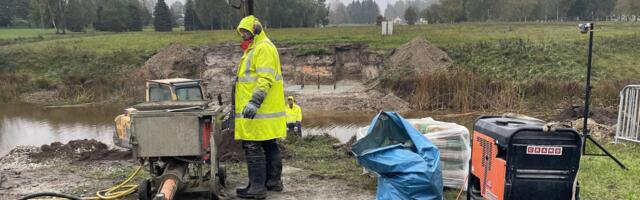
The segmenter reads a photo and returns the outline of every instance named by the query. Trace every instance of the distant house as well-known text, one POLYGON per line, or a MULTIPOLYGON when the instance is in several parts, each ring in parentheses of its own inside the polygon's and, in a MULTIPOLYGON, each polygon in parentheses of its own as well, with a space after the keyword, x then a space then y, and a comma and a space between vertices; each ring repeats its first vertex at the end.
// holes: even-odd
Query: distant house
POLYGON ((429 24, 428 20, 424 18, 419 18, 416 23, 417 24, 429 24))
POLYGON ((397 17, 392 20, 394 24, 406 24, 405 20, 400 18, 401 17, 397 17))

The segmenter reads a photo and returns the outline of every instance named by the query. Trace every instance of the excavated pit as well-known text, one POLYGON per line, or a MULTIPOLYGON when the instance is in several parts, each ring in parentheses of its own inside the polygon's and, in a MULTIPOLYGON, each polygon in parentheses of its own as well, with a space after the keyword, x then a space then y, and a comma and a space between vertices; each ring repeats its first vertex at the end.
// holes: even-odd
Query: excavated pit
MULTIPOLYGON (((382 51, 373 51, 363 44, 337 44, 323 47, 327 50, 314 53, 302 53, 297 46, 279 46, 278 50, 285 83, 285 96, 295 96, 297 104, 302 107, 303 111, 367 111, 371 112, 386 111, 406 112, 411 110, 410 103, 399 97, 407 97, 411 94, 396 94, 378 87, 379 81, 383 74, 393 73, 397 71, 411 71, 414 75, 448 67, 452 63, 447 54, 422 38, 417 38, 389 53, 382 51)), ((208 82, 207 91, 213 97, 220 95, 224 103, 229 105, 231 100, 231 90, 237 67, 243 53, 235 44, 228 43, 214 46, 186 47, 180 44, 173 44, 150 58, 136 74, 139 80, 165 78, 181 76, 185 78, 197 78, 208 82)), ((224 160, 233 161, 242 160, 244 156, 238 141, 233 140, 233 135, 227 134, 221 139, 225 146, 219 156, 224 160)), ((135 85, 144 86, 140 83, 135 85)))

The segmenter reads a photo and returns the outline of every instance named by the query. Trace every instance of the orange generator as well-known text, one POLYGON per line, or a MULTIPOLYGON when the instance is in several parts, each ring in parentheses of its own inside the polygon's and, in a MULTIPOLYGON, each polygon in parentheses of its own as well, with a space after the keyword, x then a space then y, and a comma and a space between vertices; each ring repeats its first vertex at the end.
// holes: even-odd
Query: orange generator
POLYGON ((467 199, 510 200, 556 200, 578 199, 577 174, 580 162, 582 141, 580 136, 574 128, 555 128, 547 125, 543 122, 532 118, 514 118, 498 116, 482 116, 475 122, 472 140, 472 153, 470 164, 468 182, 467 199))

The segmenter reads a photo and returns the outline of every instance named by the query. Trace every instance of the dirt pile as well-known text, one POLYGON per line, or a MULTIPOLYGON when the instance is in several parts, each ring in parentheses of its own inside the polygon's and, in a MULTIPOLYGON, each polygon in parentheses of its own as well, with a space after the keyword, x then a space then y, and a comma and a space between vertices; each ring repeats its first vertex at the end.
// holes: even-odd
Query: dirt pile
POLYGON ((139 71, 137 78, 152 79, 160 79, 181 77, 188 78, 194 78, 197 74, 200 68, 204 67, 204 52, 199 48, 190 48, 180 44, 173 44, 162 50, 146 61, 144 66, 139 71))
POLYGON ((217 46, 202 48, 206 52, 204 55, 204 63, 206 67, 200 72, 199 78, 209 82, 207 90, 214 96, 221 94, 225 102, 229 102, 231 98, 230 98, 232 83, 235 76, 235 71, 239 61, 241 59, 242 53, 236 44, 222 44, 217 46))
POLYGON ((40 161, 55 158, 70 158, 76 161, 106 160, 122 160, 131 159, 132 155, 130 151, 123 151, 111 149, 105 144, 93 139, 89 140, 85 139, 83 140, 75 140, 71 141, 66 144, 63 144, 59 142, 55 142, 47 145, 43 145, 40 147, 40 151, 29 153, 29 157, 35 160, 39 160, 40 161))
MULTIPOLYGON (((594 137, 600 139, 613 138, 615 135, 615 126, 611 126, 603 124, 598 123, 596 120, 589 118, 587 121, 587 125, 588 129, 592 135, 594 137)), ((575 120, 572 122, 572 127, 576 129, 579 133, 582 133, 583 129, 583 123, 584 118, 580 118, 575 120)))
MULTIPOLYGON (((617 123, 617 110, 613 108, 607 108, 591 107, 590 114, 589 118, 594 120, 599 123, 606 125, 613 125, 617 123)), ((551 119, 553 121, 573 121, 580 118, 584 117, 584 105, 570 105, 565 108, 558 111, 551 119)))
POLYGON ((431 72, 431 71, 445 68, 451 65, 452 60, 447 53, 431 44, 422 37, 416 37, 411 41, 393 50, 387 64, 390 68, 390 70, 396 70, 408 67, 411 71, 419 73, 426 72, 431 72))

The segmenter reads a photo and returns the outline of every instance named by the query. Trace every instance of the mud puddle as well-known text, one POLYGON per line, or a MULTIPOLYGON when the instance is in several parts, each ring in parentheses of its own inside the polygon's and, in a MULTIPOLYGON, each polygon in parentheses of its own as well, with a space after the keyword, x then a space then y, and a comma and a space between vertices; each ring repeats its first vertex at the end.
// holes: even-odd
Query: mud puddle
POLYGON ((0 157, 6 155, 10 150, 19 145, 28 145, 39 146, 56 142, 68 143, 68 141, 80 139, 94 139, 108 145, 112 145, 112 135, 114 131, 113 120, 119 114, 122 107, 114 105, 108 105, 66 108, 52 108, 48 109, 44 107, 28 104, 0 104, 0 157))

